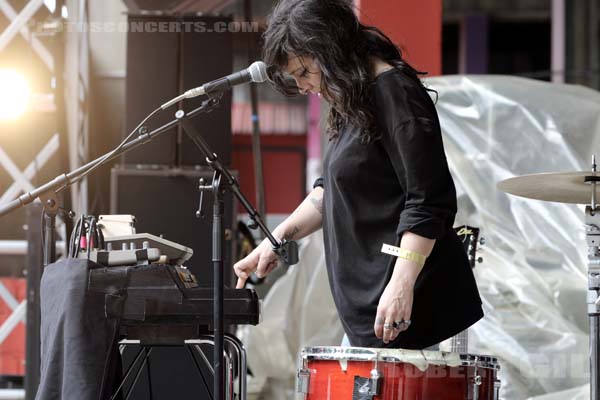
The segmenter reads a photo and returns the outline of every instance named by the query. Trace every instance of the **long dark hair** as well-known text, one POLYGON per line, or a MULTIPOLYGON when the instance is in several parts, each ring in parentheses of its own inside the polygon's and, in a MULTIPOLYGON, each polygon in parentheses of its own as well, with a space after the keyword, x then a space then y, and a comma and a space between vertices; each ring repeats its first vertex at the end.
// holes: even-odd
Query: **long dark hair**
POLYGON ((342 128, 348 124, 361 127, 361 140, 368 142, 379 137, 375 114, 370 97, 370 87, 373 80, 370 63, 370 56, 375 56, 391 65, 404 71, 407 76, 422 85, 419 76, 422 72, 416 70, 403 60, 401 50, 382 32, 378 28, 361 24, 356 16, 349 0, 280 0, 273 10, 268 20, 268 27, 263 36, 264 60, 268 65, 272 80, 279 91, 287 95, 295 95, 299 92, 294 80, 285 74, 284 70, 288 62, 288 54, 313 57, 319 65, 322 73, 322 91, 329 101, 331 106, 328 118, 327 131, 331 137, 337 136, 342 128))

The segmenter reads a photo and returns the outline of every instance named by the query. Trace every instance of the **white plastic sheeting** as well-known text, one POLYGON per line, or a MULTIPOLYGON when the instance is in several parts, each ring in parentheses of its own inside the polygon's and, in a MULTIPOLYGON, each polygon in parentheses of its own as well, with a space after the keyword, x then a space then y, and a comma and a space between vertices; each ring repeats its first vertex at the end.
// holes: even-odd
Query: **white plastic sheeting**
MULTIPOLYGON (((457 187, 459 210, 456 223, 480 227, 486 242, 480 255, 485 259, 475 270, 486 316, 470 329, 470 353, 494 355, 501 359, 502 398, 548 400, 585 397, 588 392, 588 327, 586 309, 587 260, 582 207, 524 199, 502 193, 496 189, 496 183, 509 177, 532 173, 589 170, 593 153, 600 155, 600 94, 585 87, 553 84, 521 78, 498 76, 448 76, 427 79, 426 85, 438 91, 437 109, 440 118, 449 165, 457 187)), ((338 344, 341 334, 326 277, 320 233, 303 242, 300 263, 278 281, 265 299, 262 323, 256 327, 246 327, 240 333, 247 347, 249 365, 255 377, 254 382, 266 382, 260 398, 292 399, 298 351, 303 347, 338 344)))

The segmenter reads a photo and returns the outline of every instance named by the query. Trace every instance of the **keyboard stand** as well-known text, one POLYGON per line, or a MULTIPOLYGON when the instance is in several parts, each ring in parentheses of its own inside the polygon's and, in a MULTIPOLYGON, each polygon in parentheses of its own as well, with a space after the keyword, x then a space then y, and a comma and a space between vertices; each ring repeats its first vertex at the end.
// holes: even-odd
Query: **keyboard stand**
MULTIPOLYGON (((224 392, 226 400, 247 400, 247 371, 246 352, 244 346, 238 338, 230 334, 224 334, 225 385, 224 392)), ((122 350, 125 345, 140 345, 141 347, 131 364, 125 373, 120 383, 110 399, 113 400, 119 398, 118 396, 131 376, 134 376, 132 382, 122 399, 127 400, 136 385, 145 365, 147 368, 150 397, 152 399, 152 385, 150 373, 148 366, 148 359, 154 347, 165 346, 164 344, 142 344, 140 340, 132 340, 125 339, 118 342, 122 350)), ((202 335, 198 338, 186 340, 183 345, 187 348, 207 390, 210 392, 210 384, 202 372, 201 362, 207 367, 211 374, 215 373, 201 346, 206 345, 214 346, 214 335, 202 335)))

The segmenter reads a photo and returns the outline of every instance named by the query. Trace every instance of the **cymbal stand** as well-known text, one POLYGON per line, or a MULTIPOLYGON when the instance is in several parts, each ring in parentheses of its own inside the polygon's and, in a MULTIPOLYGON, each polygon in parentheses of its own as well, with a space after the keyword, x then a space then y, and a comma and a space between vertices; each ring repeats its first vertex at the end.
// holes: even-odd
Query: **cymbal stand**
POLYGON ((600 182, 600 176, 596 176, 596 164, 594 155, 592 162, 592 174, 585 177, 585 182, 590 182, 591 192, 591 203, 586 208, 585 224, 586 226, 586 239, 588 247, 588 285, 587 300, 590 330, 590 399, 596 400, 600 399, 600 215, 598 212, 596 201, 596 188, 597 182, 600 182))

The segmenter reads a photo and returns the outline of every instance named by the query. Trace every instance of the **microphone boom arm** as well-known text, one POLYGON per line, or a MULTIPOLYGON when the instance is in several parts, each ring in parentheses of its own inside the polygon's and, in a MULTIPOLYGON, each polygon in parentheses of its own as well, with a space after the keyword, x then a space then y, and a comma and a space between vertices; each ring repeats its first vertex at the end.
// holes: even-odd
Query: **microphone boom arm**
MULTIPOLYGON (((14 200, 0 205, 0 217, 5 215, 34 201, 35 199, 53 191, 68 187, 74 182, 84 177, 89 170, 116 158, 123 154, 148 142, 176 125, 180 121, 174 120, 150 132, 143 134, 132 140, 117 151, 110 157, 105 159, 109 152, 70 172, 61 174, 52 180, 30 191, 25 193, 14 200)), ((209 99, 202 103, 202 105, 192 111, 187 115, 191 116, 210 111, 218 105, 218 99, 209 99)))
POLYGON ((241 191, 239 184, 233 175, 223 166, 215 153, 213 153, 204 139, 189 119, 193 115, 187 114, 182 110, 178 110, 175 115, 178 121, 183 127, 185 132, 206 157, 206 162, 225 179, 228 186, 248 213, 250 218, 262 231, 271 243, 273 249, 287 265, 295 265, 298 261, 298 247, 297 242, 288 240, 284 238, 281 242, 274 237, 264 222, 261 216, 241 191))

